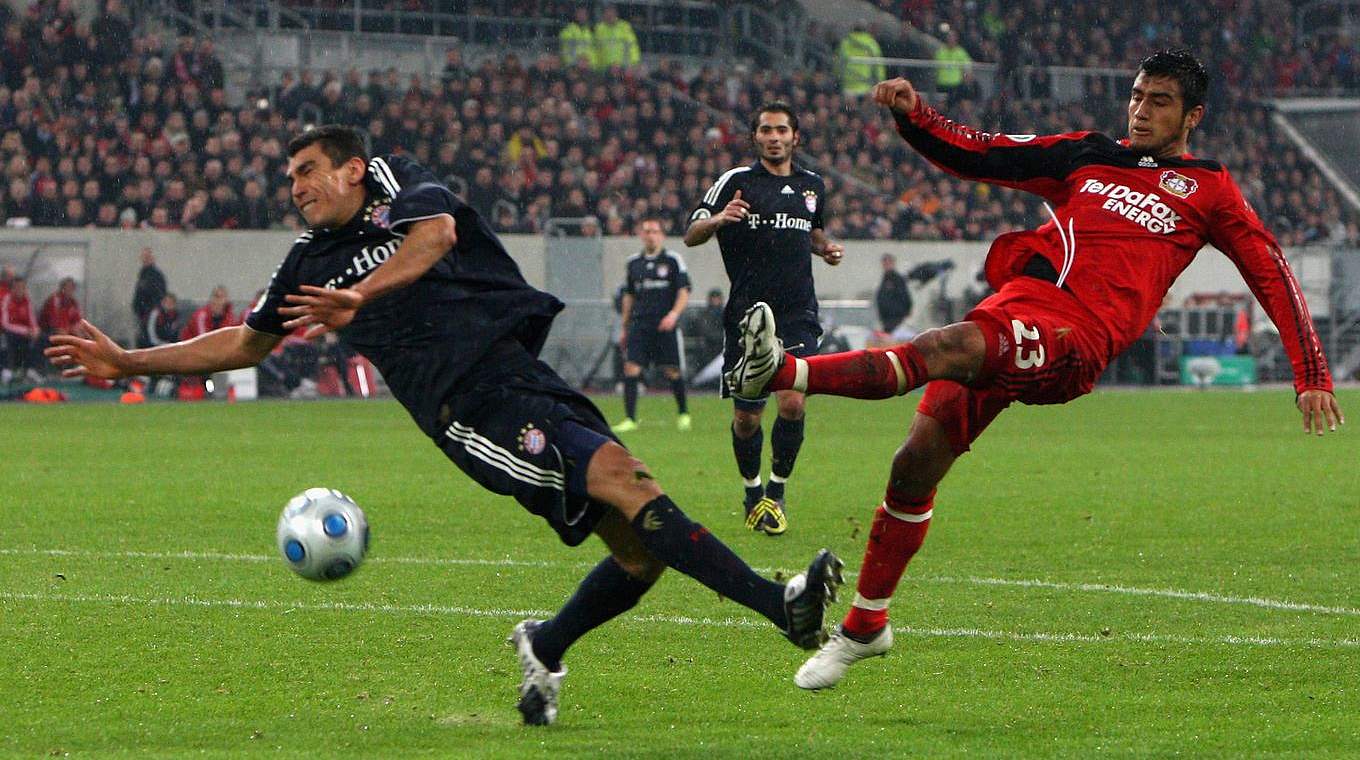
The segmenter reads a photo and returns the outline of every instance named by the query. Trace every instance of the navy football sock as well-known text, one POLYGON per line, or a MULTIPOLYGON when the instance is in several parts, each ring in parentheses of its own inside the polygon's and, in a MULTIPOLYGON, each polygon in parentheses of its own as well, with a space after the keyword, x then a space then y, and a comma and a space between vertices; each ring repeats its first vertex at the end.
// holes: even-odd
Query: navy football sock
POLYGON ((763 429, 757 428, 754 434, 748 438, 743 439, 738 436, 734 426, 732 430, 732 445, 738 468, 739 473, 746 482, 746 500, 748 505, 757 501, 764 495, 759 483, 760 462, 763 443, 763 429))
POLYGON ((783 604, 783 586, 758 575, 739 557, 701 525, 692 521, 666 496, 662 495, 644 505, 632 522, 634 529, 650 553, 671 567, 691 577, 723 596, 733 600, 765 616, 781 630, 787 630, 787 621, 783 604))
POLYGON ((553 618, 541 623, 535 632, 532 644, 535 655, 552 671, 560 670, 562 654, 584 634, 632 608, 653 584, 629 575, 611 556, 607 556, 583 579, 574 594, 553 618))
POLYGON ((776 500, 784 497, 784 483, 792 473, 796 459, 804 439, 805 419, 790 420, 780 416, 774 422, 771 437, 771 447, 772 451, 771 468, 772 476, 766 490, 766 495, 776 500))
POLYGON ((685 381, 682 377, 671 380, 671 389, 677 405, 678 414, 684 414, 688 413, 687 402, 686 385, 685 381))
POLYGON ((639 381, 638 377, 625 377, 624 382, 624 392, 625 414, 628 419, 636 420, 636 413, 639 381))

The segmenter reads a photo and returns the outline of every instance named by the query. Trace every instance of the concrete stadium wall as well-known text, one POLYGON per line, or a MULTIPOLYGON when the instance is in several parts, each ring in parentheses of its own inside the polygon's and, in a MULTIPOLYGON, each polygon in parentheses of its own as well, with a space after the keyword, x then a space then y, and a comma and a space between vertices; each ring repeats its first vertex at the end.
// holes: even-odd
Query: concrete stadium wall
MULTIPOLYGON (((85 255, 81 293, 87 317, 123 340, 134 333, 131 297, 139 268, 139 253, 144 246, 152 248, 173 292, 183 299, 201 303, 215 284, 225 285, 238 305, 246 304, 263 288, 292 243, 295 233, 276 231, 212 231, 192 233, 71 229, 4 229, 0 231, 0 263, 23 265, 34 251, 46 246, 69 253, 84 247, 85 255)), ((833 268, 815 260, 813 269, 819 296, 824 301, 870 299, 881 276, 880 258, 885 252, 897 255, 900 270, 928 260, 955 260, 957 269, 948 282, 951 295, 958 295, 968 284, 986 256, 986 243, 846 241, 847 254, 843 264, 833 268)), ((1201 253, 1172 289, 1170 303, 1177 303, 1193 292, 1248 292, 1239 275, 1228 259, 1209 248, 1201 253)), ((695 286, 693 302, 701 302, 705 292, 715 287, 727 292, 728 283, 715 242, 689 250, 676 238, 667 243, 683 255, 695 286)), ((1289 253, 1315 315, 1325 313, 1331 273, 1324 259, 1295 250, 1289 253)), ((545 238, 535 235, 507 235, 502 239, 532 285, 545 287, 545 238)), ((640 248, 633 238, 605 238, 603 244, 601 295, 607 298, 622 281, 625 260, 640 248)), ((52 285, 34 281, 35 301, 46 297, 52 285)))

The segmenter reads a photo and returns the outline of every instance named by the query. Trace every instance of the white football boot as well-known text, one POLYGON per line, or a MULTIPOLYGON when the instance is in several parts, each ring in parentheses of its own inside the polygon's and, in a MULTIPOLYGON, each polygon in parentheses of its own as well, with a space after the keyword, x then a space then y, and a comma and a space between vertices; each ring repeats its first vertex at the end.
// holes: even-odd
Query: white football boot
POLYGON ((507 640, 515 646, 523 673, 518 708, 526 725, 550 725, 556 720, 558 710, 557 703, 562 681, 566 674, 566 667, 553 673, 533 653, 532 640, 533 633, 542 621, 525 619, 515 626, 507 640))
POLYGON ((767 395, 766 388, 784 361, 784 349, 781 341, 776 334, 776 326, 772 310, 765 302, 757 302, 746 311, 739 324, 742 353, 733 368, 724 375, 724 379, 731 393, 740 399, 757 400, 767 395))
POLYGON ((794 677, 795 684, 800 688, 814 690, 833 687, 844 677, 850 665, 861 660, 886 654, 893 644, 892 629, 890 623, 868 643, 862 643, 847 636, 839 625, 826 644, 802 665, 794 677))

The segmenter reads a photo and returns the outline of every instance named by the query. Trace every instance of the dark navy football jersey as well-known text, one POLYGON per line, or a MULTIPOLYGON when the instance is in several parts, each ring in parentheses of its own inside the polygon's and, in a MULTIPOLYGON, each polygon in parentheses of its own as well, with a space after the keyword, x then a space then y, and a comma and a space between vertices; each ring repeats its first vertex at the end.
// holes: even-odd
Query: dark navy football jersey
POLYGON ((738 317, 757 300, 769 303, 778 316, 817 310, 811 265, 812 251, 811 230, 824 228, 825 184, 819 175, 795 165, 790 176, 773 175, 759 162, 752 165, 734 168, 723 174, 708 190, 690 218, 691 222, 718 214, 740 189, 743 200, 750 204, 750 214, 744 221, 725 225, 717 230, 717 239, 731 286, 727 309, 728 318, 738 317))
POLYGON ((455 390, 461 377, 500 339, 516 339, 536 356, 562 303, 549 294, 531 287, 488 225, 428 171, 400 155, 371 158, 365 177, 366 198, 362 211, 342 227, 309 229, 298 238, 274 275, 267 290, 245 320, 249 328, 277 335, 287 334, 279 308, 286 305, 285 296, 308 284, 332 289, 354 286, 395 253, 412 223, 444 215, 454 218, 458 243, 414 283, 365 305, 339 334, 378 368, 395 396, 427 434, 437 435, 440 404, 455 390))
POLYGON ((629 258, 626 265, 626 277, 623 292, 633 296, 631 315, 633 321, 645 323, 656 323, 672 309, 680 291, 691 287, 690 279, 683 259, 679 254, 667 249, 662 249, 650 257, 640 252, 629 258))

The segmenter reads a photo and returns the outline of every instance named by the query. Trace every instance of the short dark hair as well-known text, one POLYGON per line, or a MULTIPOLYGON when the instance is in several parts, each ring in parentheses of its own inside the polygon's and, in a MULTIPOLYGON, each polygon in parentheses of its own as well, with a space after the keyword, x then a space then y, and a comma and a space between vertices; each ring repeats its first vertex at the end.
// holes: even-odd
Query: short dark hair
POLYGON ((363 135, 357 130, 348 126, 337 124, 326 124, 308 129, 290 140, 287 147, 288 156, 292 157, 304 149, 314 144, 319 144, 323 153, 329 157, 333 166, 338 166, 353 158, 358 158, 366 163, 368 158, 363 135))
POLYGON ((761 115, 768 113, 783 113, 788 116, 791 129, 796 133, 799 128, 798 118, 790 105, 783 101, 772 101, 762 106, 751 114, 749 124, 752 135, 757 131, 761 115))
POLYGON ((1196 56, 1186 49, 1167 49, 1153 53, 1141 61, 1139 70, 1148 76, 1167 77, 1175 80, 1180 84, 1183 98, 1183 113, 1204 104, 1209 82, 1209 75, 1204 65, 1196 56))

